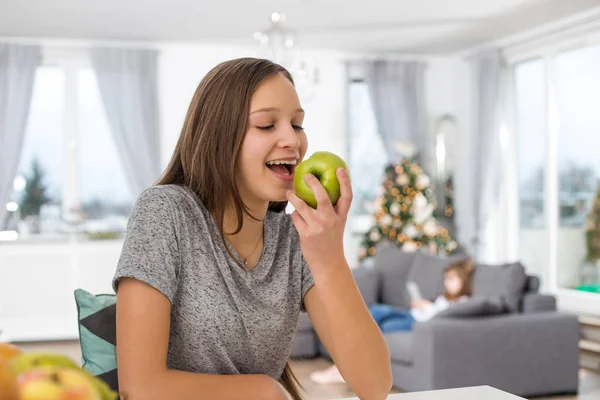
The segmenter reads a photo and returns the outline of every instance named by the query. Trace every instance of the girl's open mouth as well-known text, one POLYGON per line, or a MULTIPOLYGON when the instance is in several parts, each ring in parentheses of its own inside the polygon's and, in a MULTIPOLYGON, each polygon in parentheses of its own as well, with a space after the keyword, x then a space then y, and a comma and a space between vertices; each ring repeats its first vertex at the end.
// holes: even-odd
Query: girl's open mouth
POLYGON ((268 168, 277 176, 283 179, 287 180, 291 178, 293 179, 294 171, 296 166, 297 160, 293 159, 289 160, 276 160, 270 161, 265 164, 267 168, 268 168))

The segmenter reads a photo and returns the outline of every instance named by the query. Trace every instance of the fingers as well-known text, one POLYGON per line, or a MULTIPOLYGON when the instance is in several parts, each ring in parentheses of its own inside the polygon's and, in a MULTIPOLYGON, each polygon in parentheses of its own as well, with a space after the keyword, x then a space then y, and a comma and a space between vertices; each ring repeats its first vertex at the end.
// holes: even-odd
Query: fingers
POLYGON ((336 211, 341 217, 346 218, 351 206, 353 196, 351 184, 349 176, 347 172, 344 168, 338 168, 337 173, 338 181, 340 184, 340 197, 335 207, 336 211))
POLYGON ((286 194, 287 199, 294 207, 296 211, 305 223, 309 223, 314 219, 313 214, 314 210, 298 197, 294 192, 290 190, 286 194))
POLYGON ((308 227, 307 223, 297 211, 294 211, 291 215, 291 217, 295 227, 299 234, 302 234, 308 227))
POLYGON ((319 180, 312 174, 308 174, 304 177, 305 181, 312 191, 314 196, 317 201, 317 209, 325 211, 334 211, 331 199, 319 180))

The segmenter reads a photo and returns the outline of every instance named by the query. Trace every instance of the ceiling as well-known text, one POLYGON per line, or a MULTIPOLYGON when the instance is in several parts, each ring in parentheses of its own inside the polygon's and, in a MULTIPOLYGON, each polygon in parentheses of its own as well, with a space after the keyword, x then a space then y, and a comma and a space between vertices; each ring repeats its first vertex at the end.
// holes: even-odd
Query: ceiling
POLYGON ((117 0, 0 0, 0 36, 19 37, 45 37, 106 40, 149 41, 190 41, 253 44, 252 33, 268 26, 270 13, 276 10, 284 12, 287 16, 286 25, 297 31, 299 44, 305 47, 332 48, 349 51, 392 51, 442 53, 457 51, 599 6, 600 0, 305 0, 117 0))

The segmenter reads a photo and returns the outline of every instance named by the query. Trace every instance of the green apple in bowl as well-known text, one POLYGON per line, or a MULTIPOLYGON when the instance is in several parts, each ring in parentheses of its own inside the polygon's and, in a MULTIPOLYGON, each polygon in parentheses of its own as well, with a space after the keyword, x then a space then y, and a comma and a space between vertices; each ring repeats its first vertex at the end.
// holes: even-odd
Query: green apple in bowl
POLYGON ((17 378, 20 396, 20 400, 102 400, 102 397, 95 387, 94 383, 83 371, 60 367, 48 367, 46 366, 23 373, 17 378))
POLYGON ((310 174, 314 175, 320 182, 329 196, 333 205, 336 204, 340 196, 340 186, 336 172, 338 168, 343 168, 349 173, 348 167, 343 159, 333 153, 325 151, 320 151, 314 153, 307 159, 296 166, 294 173, 294 190, 297 196, 313 208, 317 209, 317 202, 311 189, 304 179, 305 175, 310 174))

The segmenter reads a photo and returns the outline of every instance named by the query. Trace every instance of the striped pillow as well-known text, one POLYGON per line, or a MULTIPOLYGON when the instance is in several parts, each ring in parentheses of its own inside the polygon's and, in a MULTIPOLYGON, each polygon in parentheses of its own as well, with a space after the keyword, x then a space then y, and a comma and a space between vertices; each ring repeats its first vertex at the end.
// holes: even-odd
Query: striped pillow
POLYGON ((82 289, 78 289, 74 292, 78 313, 78 322, 83 368, 109 385, 113 391, 118 392, 118 387, 116 353, 116 296, 106 294, 94 295, 82 289))

